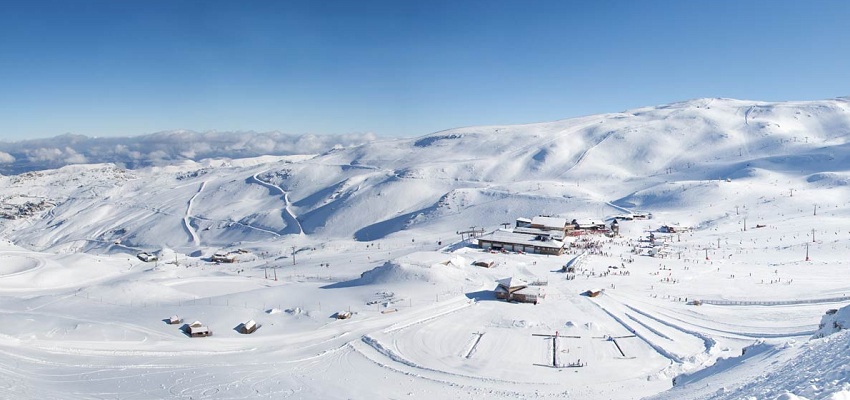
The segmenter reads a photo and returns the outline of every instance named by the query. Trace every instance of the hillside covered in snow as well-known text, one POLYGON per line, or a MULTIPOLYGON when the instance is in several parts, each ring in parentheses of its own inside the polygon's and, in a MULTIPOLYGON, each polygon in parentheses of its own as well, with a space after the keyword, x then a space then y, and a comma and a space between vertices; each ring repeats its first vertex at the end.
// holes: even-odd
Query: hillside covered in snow
MULTIPOLYGON (((721 99, 705 99, 530 125, 467 127, 406 139, 346 138, 293 146, 259 157, 260 137, 230 154, 215 148, 193 153, 176 147, 152 163, 134 141, 135 163, 78 163, 0 176, 0 308, 0 376, 9 383, 0 392, 45 397, 216 397, 374 398, 377 392, 387 397, 604 398, 840 398, 849 394, 847 332, 819 327, 827 309, 845 320, 850 297, 850 234, 846 222, 850 216, 850 98, 819 101, 774 103, 721 99), (609 224, 614 216, 649 214, 652 219, 621 220, 619 236, 592 234, 565 238, 566 253, 558 256, 484 251, 460 232, 487 232, 513 227, 517 218, 544 215, 609 224), (495 299, 496 281, 509 277, 541 287, 539 305, 509 303, 495 299), (198 319, 213 329, 212 337, 193 338, 163 321, 176 313, 188 324, 198 319), (255 334, 239 334, 239 323, 258 322, 255 334), (139 252, 157 255, 158 261, 142 262, 139 252), (597 298, 584 295, 605 288, 597 298)), ((37 149, 7 144, 6 161, 22 160, 37 149)), ((57 158, 45 166, 66 164, 57 158)))
MULTIPOLYGON (((334 148, 316 155, 253 159, 184 161, 170 166, 126 170, 108 165, 74 166, 2 177, 7 196, 29 196, 56 204, 49 214, 24 228, 16 227, 16 240, 41 250, 65 246, 102 247, 119 239, 133 247, 178 247, 188 250, 246 240, 265 240, 300 229, 307 235, 374 240, 404 231, 452 232, 467 226, 497 226, 519 215, 556 214, 569 210, 579 217, 600 217, 614 212, 608 203, 621 207, 669 211, 698 208, 708 198, 733 200, 740 206, 771 203, 777 196, 797 189, 799 202, 807 201, 805 189, 835 188, 834 197, 848 185, 846 140, 850 134, 850 105, 847 100, 771 104, 722 99, 703 99, 663 106, 531 125, 460 128, 418 138, 376 141, 347 148, 334 148), (756 182, 770 188, 760 194, 744 189, 756 182), (84 210, 83 224, 64 223, 84 210), (298 217, 289 219, 284 209, 298 217)), ((709 223, 727 210, 687 217, 692 225, 709 223)))

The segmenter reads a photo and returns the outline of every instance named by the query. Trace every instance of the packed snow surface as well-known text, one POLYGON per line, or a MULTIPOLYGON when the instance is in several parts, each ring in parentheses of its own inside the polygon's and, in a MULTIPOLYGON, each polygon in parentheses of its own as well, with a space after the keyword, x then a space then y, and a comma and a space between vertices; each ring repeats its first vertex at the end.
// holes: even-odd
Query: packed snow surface
POLYGON ((81 164, 0 177, 0 398, 358 398, 840 399, 850 397, 850 337, 847 331, 850 299, 850 186, 850 105, 847 99, 785 103, 700 99, 675 104, 531 125, 460 128, 412 139, 381 140, 307 155, 195 160, 131 169, 109 164, 81 164), (484 251, 471 236, 514 226, 516 218, 542 215, 608 225, 619 216, 619 235, 590 234, 567 237, 563 256, 484 251), (538 304, 497 301, 495 287, 507 278, 539 296, 538 304), (188 324, 197 321, 213 335, 192 338, 188 324), (158 258, 145 263, 138 255, 144 251, 158 258))

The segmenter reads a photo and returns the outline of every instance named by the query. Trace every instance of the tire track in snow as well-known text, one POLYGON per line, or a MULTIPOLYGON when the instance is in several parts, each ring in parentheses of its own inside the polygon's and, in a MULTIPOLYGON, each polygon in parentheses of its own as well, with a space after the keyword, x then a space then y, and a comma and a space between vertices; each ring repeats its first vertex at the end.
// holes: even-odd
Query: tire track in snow
POLYGON ((185 214, 183 218, 183 222, 184 228, 188 233, 192 242, 196 246, 200 246, 200 240, 195 229, 191 225, 189 220, 191 217, 193 203, 196 197, 202 192, 206 185, 206 181, 203 181, 199 187, 198 191, 190 198, 187 204, 187 209, 185 214))
POLYGON ((622 304, 627 308, 642 316, 654 321, 664 326, 666 326, 684 333, 690 335, 694 336, 700 339, 704 342, 705 352, 709 354, 716 344, 716 341, 712 338, 702 333, 679 326, 659 318, 643 311, 635 308, 627 304, 622 304))
POLYGON ((429 321, 461 310, 475 305, 476 303, 468 301, 463 297, 458 297, 457 299, 447 302, 448 304, 457 303, 463 300, 463 303, 458 306, 456 306, 444 309, 436 313, 421 318, 417 318, 395 324, 383 330, 383 333, 389 333, 403 329, 411 326, 429 321))
POLYGON ((406 359, 371 336, 366 335, 359 341, 353 341, 348 343, 351 349, 368 360, 383 368, 419 378, 441 383, 462 386, 484 383, 519 385, 544 385, 552 386, 558 384, 549 382, 528 382, 491 378, 446 371, 421 365, 406 359), (374 356, 380 356, 393 362, 396 366, 383 361, 374 356), (404 366, 413 370, 411 371, 405 370, 404 366))
MULTIPOLYGON (((724 337, 733 338, 785 338, 803 336, 812 336, 816 331, 816 325, 807 330, 807 326, 800 326, 786 327, 786 329, 805 329, 783 333, 759 332, 748 332, 743 329, 757 330, 761 327, 729 324, 711 320, 711 325, 707 324, 707 319, 696 317, 696 320, 686 320, 680 317, 658 310, 653 310, 653 314, 666 319, 669 321, 673 321, 699 329, 706 332, 715 332, 724 337)), ((631 304, 641 304, 648 307, 656 307, 642 300, 618 294, 618 303, 625 304, 627 300, 631 304)), ((633 309, 634 307, 628 306, 633 309)))
MULTIPOLYGON (((707 335, 697 331, 685 328, 681 326, 665 320, 618 300, 613 297, 609 297, 621 306, 638 314, 638 315, 663 326, 680 332, 686 335, 692 336, 702 341, 704 348, 704 353, 708 354, 712 352, 716 344, 715 340, 707 335)), ((627 312, 622 312, 628 317, 645 326, 645 324, 638 321, 627 312)), ((670 338, 663 334, 663 337, 670 338)), ((650 329, 650 331, 654 331, 654 329, 650 329)))
POLYGON ((642 326, 646 329, 658 336, 668 340, 673 341, 673 339, 656 329, 641 321, 630 314, 629 313, 625 313, 626 317, 627 317, 638 324, 642 326))
POLYGON ((583 161, 589 153, 606 140, 610 137, 615 134, 615 131, 611 131, 606 134, 582 152, 577 159, 574 164, 561 173, 557 176, 558 178, 562 177, 574 169, 580 166, 583 161))
POLYGON ((600 304, 592 302, 610 317, 634 334, 657 352, 664 357, 669 359, 674 362, 680 364, 684 364, 684 358, 667 350, 666 349, 650 340, 644 335, 633 328, 622 319, 613 314, 613 313, 600 304))
POLYGON ((298 220, 296 215, 290 210, 291 204, 288 193, 279 186, 269 182, 264 181, 258 177, 259 175, 268 171, 263 171, 255 174, 251 177, 252 181, 267 188, 280 192, 285 205, 283 210, 282 217, 286 223, 286 228, 280 232, 281 235, 288 234, 293 234, 304 235, 303 228, 298 220))
MULTIPOLYGON (((747 338, 782 338, 804 336, 812 336, 817 330, 813 329, 800 332, 776 333, 758 333, 734 331, 724 330, 696 324, 664 313, 658 313, 672 320, 687 324, 700 328, 725 334, 729 334, 747 338)), ((680 330, 687 332, 681 328, 680 330)), ((709 340, 714 341, 710 337, 709 340)))

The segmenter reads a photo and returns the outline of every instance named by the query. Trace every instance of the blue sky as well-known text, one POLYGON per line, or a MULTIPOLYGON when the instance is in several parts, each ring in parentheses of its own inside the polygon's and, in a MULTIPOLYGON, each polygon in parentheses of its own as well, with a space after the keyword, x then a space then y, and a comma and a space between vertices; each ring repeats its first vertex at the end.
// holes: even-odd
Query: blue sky
POLYGON ((0 140, 17 140, 71 133, 92 136, 128 136, 173 129, 281 131, 291 133, 339 134, 368 131, 383 136, 416 136, 459 126, 539 122, 702 97, 728 97, 758 100, 811 100, 850 95, 850 1, 499 1, 175 1, 44 1, 4 0, 0 2, 0 140))

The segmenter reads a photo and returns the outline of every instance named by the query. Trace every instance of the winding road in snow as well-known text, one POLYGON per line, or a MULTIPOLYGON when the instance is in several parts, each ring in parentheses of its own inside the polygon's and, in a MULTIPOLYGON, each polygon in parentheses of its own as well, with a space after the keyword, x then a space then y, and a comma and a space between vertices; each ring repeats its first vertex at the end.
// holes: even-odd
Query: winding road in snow
POLYGON ((184 227, 189 234, 191 240, 195 246, 200 246, 200 240, 195 229, 191 225, 190 221, 192 209, 193 202, 198 195, 202 192, 206 185, 206 181, 201 183, 201 184, 198 190, 189 200, 187 206, 186 212, 183 218, 183 223, 184 227))
POLYGON ((282 214, 282 217, 286 224, 286 228, 280 232, 281 235, 290 234, 304 235, 303 229, 295 214, 290 210, 291 204, 288 195, 288 193, 279 186, 269 182, 267 182, 259 178, 259 175, 268 171, 262 171, 252 176, 251 179, 255 182, 270 189, 277 191, 281 194, 285 204, 282 214))

